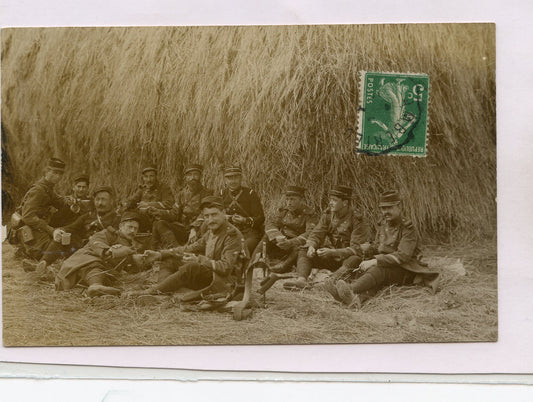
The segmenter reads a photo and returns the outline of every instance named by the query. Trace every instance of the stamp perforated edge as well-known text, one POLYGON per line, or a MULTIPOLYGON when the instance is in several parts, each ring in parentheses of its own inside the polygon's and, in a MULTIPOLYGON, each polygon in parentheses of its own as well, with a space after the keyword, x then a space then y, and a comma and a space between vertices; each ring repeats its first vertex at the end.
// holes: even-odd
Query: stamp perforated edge
POLYGON ((365 78, 367 73, 371 73, 397 75, 428 76, 427 107, 426 123, 425 134, 425 150, 424 154, 406 154, 388 153, 376 154, 373 156, 379 156, 383 155, 388 156, 409 156, 417 158, 426 158, 429 152, 429 135, 430 113, 431 98, 430 94, 431 82, 429 74, 425 73, 400 72, 382 71, 375 71, 359 70, 359 99, 357 111, 356 147, 356 152, 359 154, 366 154, 360 147, 363 134, 362 131, 364 107, 365 78))

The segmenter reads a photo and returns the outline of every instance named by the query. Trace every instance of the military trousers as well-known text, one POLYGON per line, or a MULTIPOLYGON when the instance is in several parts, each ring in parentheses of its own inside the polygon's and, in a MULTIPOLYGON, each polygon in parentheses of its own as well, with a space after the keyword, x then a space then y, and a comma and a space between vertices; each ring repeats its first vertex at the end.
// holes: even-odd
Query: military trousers
POLYGON ((193 290, 200 290, 210 285, 213 278, 213 273, 211 269, 197 263, 183 263, 178 266, 176 266, 177 270, 168 276, 156 285, 154 289, 164 293, 176 291, 182 288, 187 288, 193 290))
POLYGON ((381 287, 395 284, 400 285, 407 285, 412 284, 415 276, 415 274, 403 268, 397 264, 379 264, 379 265, 372 267, 352 283, 350 285, 351 290, 355 293, 360 294, 370 290, 379 290, 381 287))
POLYGON ((298 254, 296 271, 299 277, 308 278, 311 272, 312 268, 325 269, 332 271, 338 270, 341 266, 352 270, 358 267, 362 260, 360 256, 354 255, 344 259, 338 258, 324 258, 316 256, 308 258, 306 249, 300 249, 298 254))
POLYGON ((42 257, 44 252, 52 241, 52 236, 47 232, 36 229, 32 229, 33 239, 28 242, 24 242, 22 238, 21 239, 19 235, 19 241, 22 248, 26 255, 31 258, 39 261, 42 257))

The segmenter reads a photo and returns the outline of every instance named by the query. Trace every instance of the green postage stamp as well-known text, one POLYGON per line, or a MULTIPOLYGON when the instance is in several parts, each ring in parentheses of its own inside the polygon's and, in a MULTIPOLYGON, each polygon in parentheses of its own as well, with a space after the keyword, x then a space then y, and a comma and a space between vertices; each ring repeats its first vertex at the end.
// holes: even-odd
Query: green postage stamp
POLYGON ((371 72, 361 71, 360 103, 358 113, 357 152, 366 154, 375 155, 387 154, 392 155, 405 155, 421 157, 425 157, 427 150, 427 132, 429 88, 429 76, 425 74, 371 72))

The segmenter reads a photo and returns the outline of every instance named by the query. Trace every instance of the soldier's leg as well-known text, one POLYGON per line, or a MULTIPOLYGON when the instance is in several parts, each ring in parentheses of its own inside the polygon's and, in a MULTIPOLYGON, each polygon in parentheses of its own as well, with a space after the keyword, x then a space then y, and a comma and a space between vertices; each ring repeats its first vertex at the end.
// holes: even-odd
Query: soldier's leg
POLYGON ((158 276, 157 282, 159 283, 161 282, 174 273, 177 272, 180 266, 183 265, 179 259, 171 257, 165 259, 160 262, 160 266, 158 276))
POLYGON ((292 247, 288 250, 280 250, 284 252, 277 255, 281 257, 280 263, 273 267, 271 267, 271 271, 278 273, 285 273, 291 271, 294 265, 297 264, 297 261, 299 253, 299 247, 292 247))
POLYGON ((311 272, 313 265, 317 263, 317 258, 311 258, 307 256, 307 249, 299 249, 297 259, 296 268, 297 280, 286 281, 283 285, 285 289, 291 290, 298 289, 304 289, 307 285, 307 280, 311 272))
POLYGON ((245 246, 251 256, 252 254, 259 243, 261 239, 261 235, 257 232, 253 230, 243 233, 243 234, 245 241, 245 246))
POLYGON ((84 278, 82 279, 82 283, 88 286, 87 290, 87 294, 89 297, 93 297, 105 295, 120 295, 121 291, 120 289, 114 287, 108 286, 108 278, 105 271, 105 267, 97 263, 93 263, 89 268, 85 270, 84 274, 84 278))
POLYGON ((43 253, 42 260, 46 261, 46 264, 49 265, 53 263, 58 259, 67 255, 70 251, 70 246, 66 246, 59 243, 55 241, 51 241, 46 249, 43 253))
POLYGON ((209 269, 199 264, 193 263, 189 263, 181 266, 178 271, 169 276, 163 281, 150 289, 152 293, 159 293, 157 292, 167 293, 179 290, 181 288, 186 287, 194 290, 198 290, 208 286, 212 280, 212 271, 209 269))

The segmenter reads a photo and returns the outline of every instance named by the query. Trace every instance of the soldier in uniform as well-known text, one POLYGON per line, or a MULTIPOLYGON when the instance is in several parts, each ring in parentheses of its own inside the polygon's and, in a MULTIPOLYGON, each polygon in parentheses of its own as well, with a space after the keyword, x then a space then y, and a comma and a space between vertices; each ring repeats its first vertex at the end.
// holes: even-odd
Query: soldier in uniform
POLYGON ((82 247, 93 234, 109 227, 113 227, 118 230, 120 218, 116 212, 115 207, 115 194, 112 188, 108 186, 102 186, 95 189, 94 194, 94 200, 95 210, 91 210, 82 215, 71 224, 55 229, 53 235, 53 239, 44 252, 40 261, 35 267, 37 271, 42 274, 46 271, 46 267, 55 262, 58 258, 67 257, 82 247), (71 234, 70 240, 69 244, 62 244, 62 240, 65 233, 71 234))
POLYGON ((263 236, 264 214, 261 202, 256 192, 249 188, 242 186, 242 169, 239 167, 229 167, 224 170, 225 182, 226 186, 221 192, 221 194, 226 212, 229 216, 229 221, 239 229, 244 236, 247 250, 251 254, 263 236))
POLYGON ((361 262, 359 269, 365 273, 349 285, 345 280, 338 280, 335 287, 328 289, 334 298, 348 305, 357 306, 381 287, 394 284, 405 285, 416 283, 422 283, 432 288, 434 294, 438 285, 439 273, 428 269, 421 261, 417 232, 411 221, 401 216, 401 199, 397 191, 387 191, 381 195, 379 207, 383 216, 378 225, 375 240, 373 244, 368 243, 361 245, 365 255, 372 255, 372 259, 361 262))
POLYGON ((351 207, 351 188, 344 186, 335 186, 329 193, 329 207, 322 215, 318 223, 309 235, 305 247, 299 250, 296 272, 299 278, 284 283, 284 288, 291 290, 296 289, 304 289, 307 285, 307 280, 313 267, 327 269, 334 271, 342 268, 338 271, 351 270, 358 267, 362 260, 363 254, 360 245, 368 241, 368 228, 361 215, 355 212, 351 207))
POLYGON ((274 265, 270 266, 270 271, 277 273, 282 273, 289 272, 296 263, 300 246, 305 244, 308 236, 316 224, 318 219, 312 208, 306 205, 305 200, 305 188, 297 186, 288 186, 285 193, 285 205, 279 208, 275 215, 266 220, 265 229, 265 235, 261 243, 257 247, 253 255, 256 256, 261 252, 262 246, 262 242, 266 242, 266 256, 268 260, 278 260, 279 262, 274 265))
POLYGON ((74 200, 74 204, 69 207, 61 207, 57 212, 53 214, 50 221, 50 225, 54 227, 64 226, 74 222, 77 218, 86 213, 93 208, 93 201, 89 195, 89 176, 85 174, 80 174, 75 177, 71 196, 74 200))
POLYGON ((140 215, 141 223, 140 230, 143 232, 151 231, 154 218, 149 212, 150 207, 158 208, 167 210, 171 208, 174 202, 173 194, 168 186, 159 182, 157 178, 157 169, 153 166, 147 166, 142 171, 142 183, 132 196, 131 196, 123 202, 123 206, 124 210, 131 210, 136 212, 140 215))
MULTIPOLYGON (((27 226, 18 230, 19 241, 25 253, 31 258, 38 260, 42 257, 44 251, 52 240, 54 229, 49 223, 52 208, 59 209, 63 207, 69 208, 74 202, 71 198, 57 195, 54 190, 54 186, 58 183, 63 176, 65 168, 65 164, 62 160, 52 157, 49 161, 43 177, 32 186, 25 195, 22 202, 21 209, 22 223, 27 226)), ((23 267, 35 267, 30 260, 23 260, 23 267)))
POLYGON ((64 261, 56 277, 55 284, 56 290, 68 290, 79 284, 87 287, 87 295, 91 297, 109 294, 114 295, 120 294, 121 290, 113 286, 114 275, 120 271, 121 267, 125 266, 129 258, 140 248, 140 244, 134 240, 139 228, 139 215, 133 212, 127 212, 122 215, 118 231, 111 226, 91 236, 88 243, 64 261))
POLYGON ((149 261, 161 261, 160 277, 157 285, 143 291, 130 293, 133 295, 166 293, 173 292, 185 287, 194 290, 207 289, 217 277, 224 291, 230 291, 231 287, 238 282, 242 273, 239 264, 239 256, 243 249, 243 236, 237 228, 228 222, 224 209, 223 200, 216 196, 208 196, 202 200, 201 205, 208 231, 197 241, 189 245, 166 250, 154 251, 149 250, 144 253, 149 261))
POLYGON ((204 187, 201 182, 202 173, 203 167, 198 164, 191 164, 185 170, 185 186, 177 195, 176 201, 170 210, 152 207, 148 210, 156 219, 153 225, 153 238, 154 246, 161 245, 162 248, 170 248, 185 244, 189 238, 191 230, 198 232, 203 220, 198 218, 201 214, 200 204, 202 199, 212 194, 212 192, 204 187))

